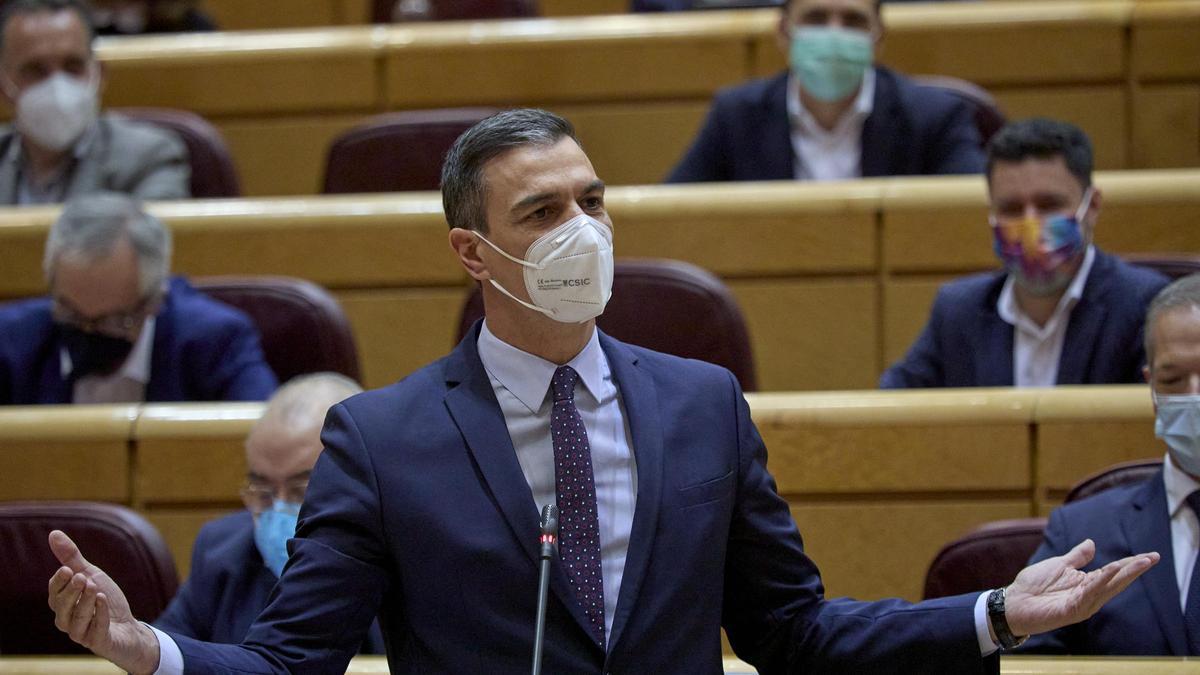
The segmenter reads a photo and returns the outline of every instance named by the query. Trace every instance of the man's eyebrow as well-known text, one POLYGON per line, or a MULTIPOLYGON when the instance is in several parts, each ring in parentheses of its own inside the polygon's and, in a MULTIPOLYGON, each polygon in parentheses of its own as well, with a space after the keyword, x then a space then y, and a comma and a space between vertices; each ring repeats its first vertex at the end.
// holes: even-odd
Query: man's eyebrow
POLYGON ((597 179, 588 184, 588 186, 584 189, 583 193, 586 194, 598 191, 604 191, 606 188, 604 181, 600 179, 597 179))
POLYGON ((312 473, 311 469, 292 474, 285 479, 285 482, 289 482, 301 480, 305 480, 310 478, 312 473))
POLYGON ((519 211, 537 204, 552 200, 556 195, 551 192, 544 192, 531 195, 524 198, 517 202, 510 208, 510 212, 514 212, 519 211))

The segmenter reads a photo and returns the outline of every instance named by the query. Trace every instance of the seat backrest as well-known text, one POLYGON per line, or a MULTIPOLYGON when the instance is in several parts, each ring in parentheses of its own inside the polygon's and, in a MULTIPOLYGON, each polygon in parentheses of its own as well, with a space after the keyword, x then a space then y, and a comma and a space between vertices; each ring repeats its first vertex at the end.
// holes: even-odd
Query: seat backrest
POLYGON ((934 75, 925 75, 912 78, 920 85, 939 88, 960 99, 967 101, 974 109, 974 120, 981 139, 981 147, 986 146, 991 137, 1005 125, 1006 117, 992 95, 980 86, 968 81, 948 76, 934 75))
POLYGON ((123 116, 167 129, 176 133, 187 147, 191 172, 190 185, 192 198, 229 198, 241 196, 240 182, 232 157, 224 138, 216 128, 205 119, 189 111, 163 108, 120 108, 112 110, 123 116))
POLYGON ((360 375, 357 351, 349 322, 337 300, 324 288, 303 279, 275 276, 215 276, 193 278, 193 283, 198 290, 249 315, 259 329, 265 357, 281 383, 302 373, 329 371, 341 373, 357 381, 360 375))
POLYGON ((1138 460, 1114 465, 1083 479, 1075 484, 1068 493, 1064 501, 1068 503, 1086 498, 1111 488, 1142 482, 1147 480, 1158 472, 1162 467, 1162 459, 1138 460))
POLYGON ((376 116, 338 136, 331 144, 327 156, 323 190, 325 194, 344 193, 438 190, 442 163, 449 148, 462 133, 478 122, 496 113, 496 108, 460 108, 390 113, 376 116))
MULTIPOLYGON (((722 366, 733 372, 744 390, 756 390, 756 380, 748 331, 740 309, 730 291, 715 275, 692 264, 674 260, 624 259, 615 262, 612 296, 603 314, 597 320, 597 325, 608 334, 624 342, 683 357, 702 360, 722 366)), ((483 302, 479 286, 475 285, 468 294, 460 320, 458 339, 466 335, 476 320, 483 316, 483 302)))
POLYGON ((60 566, 48 546, 48 534, 55 529, 62 530, 75 541, 89 561, 105 570, 125 592, 134 616, 152 622, 165 608, 177 590, 178 578, 172 556, 159 532, 137 512, 118 505, 88 502, 0 502, 0 653, 5 655, 26 654, 69 654, 85 652, 55 627, 53 614, 47 606, 47 583, 60 566))
POLYGON ((1009 584, 1026 564, 1041 542, 1047 519, 1038 517, 995 521, 983 524, 945 545, 935 557, 927 572, 923 598, 929 599, 997 588, 1009 584))
POLYGON ((1155 270, 1172 280, 1176 280, 1186 276, 1200 272, 1200 255, 1181 253, 1140 253, 1138 254, 1123 254, 1122 258, 1131 264, 1155 270))
POLYGON ((534 17, 538 15, 536 0, 374 0, 373 9, 373 22, 378 23, 386 23, 394 21, 431 20, 465 20, 534 17))

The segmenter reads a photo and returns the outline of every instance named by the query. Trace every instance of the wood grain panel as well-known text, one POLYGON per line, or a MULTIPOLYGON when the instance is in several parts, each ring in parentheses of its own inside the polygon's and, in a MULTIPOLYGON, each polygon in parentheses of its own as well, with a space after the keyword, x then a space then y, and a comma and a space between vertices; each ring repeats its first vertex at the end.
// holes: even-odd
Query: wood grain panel
POLYGON ((1133 168, 1200 167, 1200 83, 1170 85, 1147 85, 1136 89, 1133 100, 1136 112, 1132 132, 1133 168))
POLYGON ((250 2, 243 0, 203 0, 203 6, 221 29, 226 31, 241 30, 330 26, 342 23, 340 0, 254 0, 250 2))
POLYGON ((865 503, 824 503, 793 505, 792 512, 805 543, 806 552, 819 566, 828 597, 848 596, 864 600, 898 597, 913 601, 920 599, 927 567, 942 545, 982 522, 1030 515, 1026 500, 1002 500, 892 501, 865 503))
POLYGON ((913 344, 928 321, 937 290, 943 284, 957 278, 953 276, 909 277, 887 280, 884 285, 883 320, 883 337, 884 369, 903 357, 909 348, 913 344))
POLYGON ((884 269, 889 272, 954 273, 970 272, 993 267, 996 262, 992 250, 992 234, 987 218, 987 202, 985 182, 981 177, 963 177, 890 184, 884 190, 882 213, 884 269))
POLYGON ((467 285, 455 288, 364 291, 349 291, 338 293, 338 299, 350 320, 357 342, 364 383, 368 388, 388 385, 429 363, 448 354, 454 346, 461 309, 467 290, 467 285))
POLYGON ((243 195, 250 196, 304 195, 320 194, 323 186, 324 170, 329 146, 337 136, 367 118, 361 115, 332 115, 276 118, 246 119, 242 118, 218 121, 216 125, 227 141, 241 177, 243 195))
POLYGON ((105 501, 128 504, 130 500, 129 459, 128 442, 122 439, 70 440, 54 440, 52 429, 43 440, 0 440, 0 501, 65 499, 105 501))
POLYGON ((539 0, 539 8, 542 15, 547 17, 570 16, 581 16, 607 14, 619 14, 627 12, 629 7, 627 0, 539 0))
POLYGON ((1095 169, 1100 170, 1114 170, 1130 168, 1129 117, 1126 91, 1123 85, 1104 86, 1057 86, 1032 89, 1026 88, 993 89, 992 93, 1008 118, 1012 120, 1038 116, 1063 120, 1076 124, 1088 135, 1093 147, 1095 169))
POLYGON ((133 432, 137 446, 136 493, 138 506, 177 503, 216 503, 224 505, 241 502, 238 492, 245 481, 246 470, 243 440, 253 424, 261 415, 264 405, 260 403, 181 403, 145 405, 133 432))
POLYGON ((1164 79, 1181 79, 1200 80, 1200 4, 1189 0, 1157 0, 1153 2, 1139 2, 1134 5, 1132 16, 1132 69, 1135 77, 1141 81, 1164 79))
POLYGON ((875 282, 871 280, 733 281, 730 286, 743 311, 749 327, 759 386, 764 390, 795 390, 869 388, 873 386, 877 368, 875 345, 878 315, 875 282))
POLYGON ((186 509, 155 509, 141 512, 160 532, 173 556, 181 583, 189 576, 194 541, 201 527, 207 522, 237 510, 237 506, 232 508, 186 509))

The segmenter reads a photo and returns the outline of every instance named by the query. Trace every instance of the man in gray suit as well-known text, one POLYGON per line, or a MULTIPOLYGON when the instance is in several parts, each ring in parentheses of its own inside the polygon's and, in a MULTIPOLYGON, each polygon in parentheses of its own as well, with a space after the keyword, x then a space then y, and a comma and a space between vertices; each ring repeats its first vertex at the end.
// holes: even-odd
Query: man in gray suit
POLYGON ((0 94, 15 112, 12 125, 0 128, 0 204, 40 204, 61 202, 78 195, 99 190, 122 192, 144 200, 188 198, 190 174, 185 145, 170 132, 99 112, 99 93, 104 75, 92 49, 94 31, 87 8, 78 0, 9 0, 0 11, 0 94))

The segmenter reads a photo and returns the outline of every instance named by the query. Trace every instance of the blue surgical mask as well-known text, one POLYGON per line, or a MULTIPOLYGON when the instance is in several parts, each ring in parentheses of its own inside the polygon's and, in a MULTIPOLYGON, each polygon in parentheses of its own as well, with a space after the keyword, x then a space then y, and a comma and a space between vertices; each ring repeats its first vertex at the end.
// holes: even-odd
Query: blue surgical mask
POLYGON ((276 499, 271 509, 262 512, 256 517, 254 537, 256 546, 262 557, 265 565, 278 578, 281 574, 284 566, 288 559, 287 541, 295 535, 300 505, 286 501, 276 499))
POLYGON ((856 90, 862 81, 867 68, 871 67, 873 60, 873 41, 870 33, 860 30, 821 26, 803 26, 793 29, 790 47, 790 68, 803 90, 820 101, 831 102, 845 98, 856 90))
POLYGON ((1155 435, 1169 445, 1171 458, 1180 469, 1193 476, 1200 476, 1200 395, 1195 394, 1181 395, 1161 395, 1153 394, 1156 407, 1155 435))

